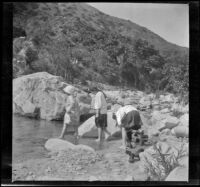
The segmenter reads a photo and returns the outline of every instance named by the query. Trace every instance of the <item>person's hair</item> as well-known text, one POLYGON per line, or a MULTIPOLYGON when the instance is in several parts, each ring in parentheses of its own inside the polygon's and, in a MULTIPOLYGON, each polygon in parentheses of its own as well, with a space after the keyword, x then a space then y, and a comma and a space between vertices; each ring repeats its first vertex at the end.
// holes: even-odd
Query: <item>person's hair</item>
POLYGON ((93 86, 89 88, 89 91, 92 92, 96 92, 101 91, 95 86, 93 86))

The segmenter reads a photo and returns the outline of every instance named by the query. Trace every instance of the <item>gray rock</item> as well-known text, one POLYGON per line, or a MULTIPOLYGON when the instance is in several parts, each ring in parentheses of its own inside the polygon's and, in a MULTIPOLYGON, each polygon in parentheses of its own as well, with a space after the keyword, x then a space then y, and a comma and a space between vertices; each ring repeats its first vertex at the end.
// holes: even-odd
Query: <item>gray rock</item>
MULTIPOLYGON (((27 75, 17 78, 13 80, 13 113, 17 113, 23 115, 28 115, 37 113, 39 118, 49 120, 58 119, 62 120, 64 115, 64 106, 68 96, 62 92, 63 87, 69 84, 63 82, 63 80, 61 77, 55 76, 45 72, 38 72, 40 73, 35 73, 27 75)), ((77 97, 78 97, 81 109, 81 114, 88 112, 90 109, 91 97, 86 93, 78 89, 77 90, 78 92, 77 97)))
POLYGON ((187 181, 189 180, 188 175, 188 169, 189 171, 188 167, 184 166, 180 166, 178 167, 177 167, 173 170, 172 170, 165 180, 166 181, 187 181))
POLYGON ((60 156, 62 155, 62 152, 59 151, 74 150, 83 150, 95 152, 94 149, 86 145, 80 145, 82 144, 76 145, 75 145, 65 140, 58 139, 56 138, 51 138, 53 139, 49 139, 45 144, 45 148, 50 151, 57 152, 59 152, 60 156))
POLYGON ((189 114, 187 113, 183 115, 180 117, 181 126, 182 125, 188 127, 189 125, 189 114))
POLYGON ((171 130, 171 133, 177 137, 178 138, 182 138, 186 137, 186 139, 189 135, 189 128, 186 126, 178 126, 174 128, 171 130))
MULTIPOLYGON (((97 128, 95 124, 95 118, 93 115, 92 117, 85 121, 78 129, 78 134, 81 136, 94 137, 98 137, 98 133, 97 128)), ((121 136, 121 131, 119 127, 116 127, 116 123, 115 120, 112 119, 112 112, 109 111, 107 114, 107 120, 108 124, 107 128, 109 132, 110 132, 112 136, 121 136)))

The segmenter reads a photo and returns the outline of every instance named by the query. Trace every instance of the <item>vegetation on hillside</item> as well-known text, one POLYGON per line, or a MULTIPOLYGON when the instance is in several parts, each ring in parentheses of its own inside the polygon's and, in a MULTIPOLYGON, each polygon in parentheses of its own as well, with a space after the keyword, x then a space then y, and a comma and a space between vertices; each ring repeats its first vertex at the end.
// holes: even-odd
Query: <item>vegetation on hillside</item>
POLYGON ((13 51, 14 77, 40 71, 46 71, 50 73, 64 77, 67 81, 72 82, 79 79, 83 84, 86 80, 90 80, 113 85, 117 85, 133 87, 142 90, 151 90, 149 91, 163 90, 180 93, 187 92, 188 86, 188 50, 173 44, 170 44, 146 29, 128 21, 116 18, 106 15, 95 9, 85 4, 79 3, 14 3, 13 44, 13 51), (19 69, 19 60, 23 64, 19 69), (27 38, 17 38, 21 35, 27 38))

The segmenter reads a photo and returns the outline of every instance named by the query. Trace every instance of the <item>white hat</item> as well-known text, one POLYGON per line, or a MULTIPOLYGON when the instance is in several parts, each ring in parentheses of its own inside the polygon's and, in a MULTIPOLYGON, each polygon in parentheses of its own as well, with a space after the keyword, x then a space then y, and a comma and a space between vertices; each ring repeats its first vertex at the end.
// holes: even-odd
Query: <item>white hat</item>
POLYGON ((73 86, 69 85, 70 86, 67 86, 62 90, 68 94, 72 95, 73 93, 74 95, 75 89, 73 86))

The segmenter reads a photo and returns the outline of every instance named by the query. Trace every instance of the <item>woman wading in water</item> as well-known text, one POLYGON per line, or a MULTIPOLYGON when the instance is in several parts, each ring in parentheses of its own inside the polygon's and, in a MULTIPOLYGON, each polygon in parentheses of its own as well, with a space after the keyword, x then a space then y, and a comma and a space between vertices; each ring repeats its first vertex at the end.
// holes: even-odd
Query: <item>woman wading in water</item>
POLYGON ((64 120, 63 127, 61 134, 59 137, 60 139, 64 139, 65 134, 68 126, 73 126, 75 131, 74 135, 75 139, 75 144, 79 143, 78 142, 78 129, 80 117, 80 107, 78 103, 78 101, 76 97, 77 94, 75 89, 74 87, 69 85, 62 90, 67 94, 68 94, 67 103, 66 101, 65 108, 66 112, 64 116, 64 120))

